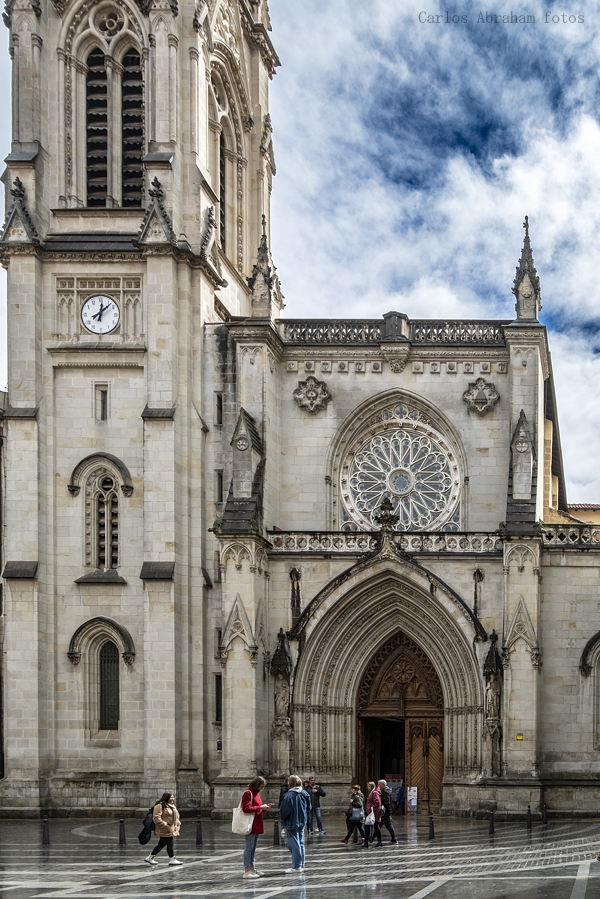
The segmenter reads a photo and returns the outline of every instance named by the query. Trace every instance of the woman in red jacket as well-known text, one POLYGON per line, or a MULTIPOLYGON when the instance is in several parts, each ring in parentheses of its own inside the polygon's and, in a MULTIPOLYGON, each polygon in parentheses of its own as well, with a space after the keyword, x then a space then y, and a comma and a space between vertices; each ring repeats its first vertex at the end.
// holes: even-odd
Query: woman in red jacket
POLYGON ((248 788, 244 793, 241 800, 242 810, 245 814, 254 814, 254 820, 251 832, 245 836, 245 847, 243 857, 245 872, 243 877, 248 879, 257 878, 261 875, 255 870, 254 860, 258 836, 264 832, 263 823, 263 811, 273 805, 263 803, 259 791, 266 786, 266 780, 262 777, 258 776, 251 781, 248 788))
POLYGON ((368 782, 369 793, 365 805, 365 812, 367 816, 373 811, 375 821, 374 825, 365 828, 365 840, 363 848, 368 848, 369 840, 372 842, 377 838, 377 846, 381 848, 382 844, 381 830, 382 812, 381 792, 374 782, 368 782))

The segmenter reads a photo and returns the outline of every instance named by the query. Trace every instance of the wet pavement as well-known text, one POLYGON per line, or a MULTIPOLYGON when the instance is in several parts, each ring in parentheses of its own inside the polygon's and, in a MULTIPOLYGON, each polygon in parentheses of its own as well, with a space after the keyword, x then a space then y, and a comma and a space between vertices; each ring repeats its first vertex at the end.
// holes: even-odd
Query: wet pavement
POLYGON ((161 864, 152 868, 143 862, 149 847, 141 847, 136 839, 142 823, 128 819, 125 823, 127 846, 119 846, 119 821, 79 819, 49 821, 50 846, 42 846, 42 827, 39 821, 0 821, 0 899, 142 899, 192 897, 221 897, 235 899, 381 899, 489 899, 600 899, 600 864, 595 860, 600 843, 600 821, 574 821, 535 825, 530 833, 524 824, 496 824, 495 836, 489 837, 487 822, 453 819, 435 820, 435 837, 430 840, 427 819, 396 818, 398 844, 390 844, 386 831, 382 849, 340 844, 344 831, 342 819, 323 819, 327 835, 308 837, 305 876, 284 874, 291 860, 286 847, 273 845, 273 822, 266 822, 267 831, 259 840, 255 864, 266 876, 254 881, 242 880, 242 837, 232 834, 228 823, 202 820, 203 846, 196 846, 196 821, 184 818, 176 854, 185 864, 179 868, 168 867, 165 851, 157 857, 161 864))

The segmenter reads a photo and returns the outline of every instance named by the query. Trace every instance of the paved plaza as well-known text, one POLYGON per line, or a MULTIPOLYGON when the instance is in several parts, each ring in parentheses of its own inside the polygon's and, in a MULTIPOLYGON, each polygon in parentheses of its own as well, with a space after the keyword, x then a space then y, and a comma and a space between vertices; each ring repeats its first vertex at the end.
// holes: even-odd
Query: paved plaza
POLYGON ((595 860, 600 841, 600 821, 576 821, 535 825, 529 835, 524 824, 497 824, 495 836, 488 836, 488 823, 449 819, 436 821, 434 840, 429 839, 427 820, 397 819, 398 844, 366 850, 338 842, 343 834, 341 818, 325 820, 326 835, 308 839, 306 873, 303 877, 284 875, 290 857, 284 846, 273 846, 273 822, 267 822, 267 832, 258 840, 257 868, 266 874, 259 881, 242 880, 242 838, 232 834, 228 823, 202 820, 203 846, 196 847, 196 822, 185 818, 176 851, 185 865, 180 868, 169 868, 163 851, 159 867, 151 868, 142 861, 149 850, 138 844, 139 821, 126 820, 127 845, 120 848, 118 821, 50 820, 50 846, 43 846, 39 821, 0 821, 0 899, 152 899, 162 897, 233 897, 241 899, 389 899, 422 899, 433 894, 436 899, 600 899, 600 864, 595 860))

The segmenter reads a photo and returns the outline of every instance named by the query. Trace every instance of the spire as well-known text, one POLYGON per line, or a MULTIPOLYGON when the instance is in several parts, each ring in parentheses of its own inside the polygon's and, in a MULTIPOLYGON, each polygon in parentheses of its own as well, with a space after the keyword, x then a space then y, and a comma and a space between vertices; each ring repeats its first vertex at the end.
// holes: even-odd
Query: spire
POLYGON ((537 320, 538 314, 542 307, 541 302, 540 281, 534 263, 530 241, 528 216, 526 216, 523 225, 525 233, 521 255, 517 269, 512 291, 517 300, 515 308, 517 313, 517 320, 537 320))
POLYGON ((283 297, 280 284, 267 242, 266 225, 266 218, 263 213, 262 220, 262 235, 258 250, 257 259, 251 275, 247 280, 252 294, 252 317, 267 318, 271 319, 273 315, 273 303, 280 310, 283 306, 283 297))

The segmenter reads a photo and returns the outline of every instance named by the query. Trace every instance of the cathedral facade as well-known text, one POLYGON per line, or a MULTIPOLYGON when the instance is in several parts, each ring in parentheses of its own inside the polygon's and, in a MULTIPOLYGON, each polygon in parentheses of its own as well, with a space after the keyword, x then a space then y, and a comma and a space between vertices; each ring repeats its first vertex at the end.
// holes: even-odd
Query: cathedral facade
POLYGON ((527 223, 514 285, 515 317, 505 321, 412 320, 394 310, 371 320, 302 320, 282 317, 283 297, 270 251, 269 199, 275 167, 267 88, 279 63, 264 0, 6 0, 13 71, 13 137, 4 177, 7 199, 1 247, 8 278, 9 388, 4 418, 3 709, 4 770, 0 786, 3 814, 144 808, 165 789, 176 790, 181 807, 223 810, 237 803, 240 787, 260 772, 277 785, 284 773, 317 774, 333 806, 342 804, 351 783, 382 777, 417 788, 417 810, 456 814, 540 812, 592 813, 600 801, 600 527, 567 507, 551 362, 527 223))

